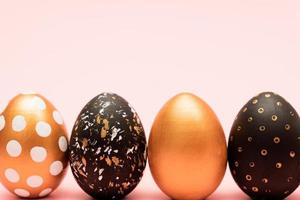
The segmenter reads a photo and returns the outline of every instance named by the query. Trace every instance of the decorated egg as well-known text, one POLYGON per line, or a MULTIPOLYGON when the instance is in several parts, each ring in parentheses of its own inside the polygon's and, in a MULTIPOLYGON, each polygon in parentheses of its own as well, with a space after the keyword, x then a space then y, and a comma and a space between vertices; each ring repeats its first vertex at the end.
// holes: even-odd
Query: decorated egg
POLYGON ((42 197, 46 196, 58 187, 64 175, 64 170, 67 165, 68 158, 67 153, 68 144, 67 139, 67 135, 63 120, 60 114, 50 102, 40 95, 36 94, 20 94, 13 98, 9 103, 0 117, 0 175, 1 183, 11 192, 20 197, 33 198, 42 197))
POLYGON ((230 135, 228 147, 228 157, 230 169, 233 177, 236 182, 241 189, 252 198, 257 199, 282 199, 288 196, 298 187, 300 179, 299 165, 300 163, 300 150, 299 146, 300 130, 299 116, 293 107, 284 99, 280 96, 271 92, 264 92, 254 97, 239 111, 236 119, 233 124, 230 135))
POLYGON ((141 179, 146 165, 147 154, 146 147, 146 140, 143 127, 137 113, 129 103, 121 97, 116 94, 108 93, 103 93, 90 100, 81 111, 74 125, 70 141, 70 163, 73 174, 77 182, 82 189, 91 196, 98 199, 118 199, 122 198, 132 191, 137 185, 141 179))
POLYGON ((217 117, 211 108, 201 98, 189 93, 181 93, 169 100, 161 109, 155 119, 151 130, 149 142, 149 164, 153 178, 163 192, 173 199, 179 199, 194 200, 203 199, 209 196, 218 186, 223 178, 225 172, 227 161, 227 148, 224 133, 220 123, 217 117))

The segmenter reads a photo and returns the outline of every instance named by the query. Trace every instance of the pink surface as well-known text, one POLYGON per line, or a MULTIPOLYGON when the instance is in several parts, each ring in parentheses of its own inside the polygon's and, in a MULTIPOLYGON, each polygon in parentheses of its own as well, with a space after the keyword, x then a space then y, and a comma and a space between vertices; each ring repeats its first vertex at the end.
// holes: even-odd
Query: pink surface
MULTIPOLYGON (((165 101, 179 92, 186 91, 193 92, 208 102, 218 115, 227 137, 234 118, 238 111, 249 98, 262 91, 271 90, 282 95, 300 112, 299 82, 300 64, 299 54, 300 50, 300 0, 282 0, 198 0, 106 1, 0 1, 0 106, 2 110, 10 98, 22 91, 37 91, 50 100, 63 114, 69 131, 82 107, 94 96, 104 91, 111 91, 119 94, 129 101, 139 113, 148 135, 153 119, 165 101)), ((152 180, 149 170, 146 169, 145 175, 140 184, 128 198, 137 200, 168 199, 160 191, 152 180)), ((48 199, 89 199, 76 184, 69 170, 66 178, 58 189, 48 199)), ((228 171, 218 190, 208 199, 242 200, 247 198, 235 184, 228 171)), ((15 199, 4 188, 0 188, 0 199, 15 199)), ((300 189, 288 199, 300 199, 300 189)))

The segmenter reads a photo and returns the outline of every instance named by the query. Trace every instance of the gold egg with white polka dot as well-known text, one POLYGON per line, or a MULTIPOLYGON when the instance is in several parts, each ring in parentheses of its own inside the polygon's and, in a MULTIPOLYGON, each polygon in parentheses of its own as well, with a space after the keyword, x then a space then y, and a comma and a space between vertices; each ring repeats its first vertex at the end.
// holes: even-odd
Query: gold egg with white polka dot
POLYGON ((67 134, 63 119, 61 115, 49 101, 39 94, 32 93, 30 94, 19 94, 10 101, 0 117, 0 178, 1 182, 9 191, 22 198, 40 198, 48 195, 57 188, 64 176, 64 169, 66 168, 68 160, 67 154, 68 146, 67 134))

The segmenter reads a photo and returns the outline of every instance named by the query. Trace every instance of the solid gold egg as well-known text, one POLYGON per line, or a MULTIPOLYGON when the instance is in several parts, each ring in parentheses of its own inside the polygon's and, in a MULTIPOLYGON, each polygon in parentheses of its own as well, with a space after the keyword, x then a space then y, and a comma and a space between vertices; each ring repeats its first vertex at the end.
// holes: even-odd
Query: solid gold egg
POLYGON ((49 101, 40 95, 34 94, 20 94, 13 98, 9 103, 4 111, 0 116, 0 178, 3 185, 11 192, 20 197, 32 198, 43 197, 51 193, 60 183, 64 175, 64 170, 67 165, 67 154, 68 144, 66 131, 63 120, 60 114, 49 101))
POLYGON ((189 93, 181 93, 174 97, 165 104, 156 117, 151 130, 149 142, 149 163, 152 175, 155 181, 162 191, 170 197, 174 199, 185 199, 190 200, 203 199, 210 195, 218 186, 223 178, 226 169, 227 155, 226 143, 224 133, 220 123, 217 117, 210 107, 202 100, 198 97, 189 93))

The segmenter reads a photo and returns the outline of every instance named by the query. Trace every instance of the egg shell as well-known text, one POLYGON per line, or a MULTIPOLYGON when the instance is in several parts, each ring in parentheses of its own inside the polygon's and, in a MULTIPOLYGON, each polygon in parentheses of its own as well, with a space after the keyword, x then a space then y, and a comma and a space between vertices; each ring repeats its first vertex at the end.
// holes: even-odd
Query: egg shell
POLYGON ((20 94, 13 98, 9 103, 0 117, 0 175, 1 183, 11 192, 20 197, 33 198, 42 197, 46 196, 56 189, 64 176, 64 170, 67 165, 68 159, 67 152, 68 146, 66 129, 61 115, 49 101, 40 95, 36 94, 20 94))
POLYGON ((252 198, 263 199, 283 199, 292 193, 299 185, 300 151, 299 147, 300 129, 299 116, 293 107, 282 97, 272 92, 263 92, 249 100, 247 104, 242 108, 238 114, 236 119, 233 124, 230 134, 228 148, 228 159, 231 172, 235 181, 242 190, 252 198))
POLYGON ((173 199, 183 199, 194 200, 203 199, 210 195, 218 186, 223 178, 225 172, 227 161, 227 148, 224 133, 220 123, 212 109, 200 98, 190 93, 181 93, 169 100, 162 108, 157 115, 153 123, 149 140, 149 164, 153 178, 163 192, 173 199))
POLYGON ((74 125, 70 141, 70 164, 74 177, 79 185, 83 190, 94 198, 107 199, 118 199, 122 198, 132 191, 137 185, 141 179, 146 165, 147 156, 146 145, 146 138, 142 124, 136 112, 126 100, 116 94, 110 93, 102 93, 94 98, 89 102, 85 106, 80 113, 74 125))

